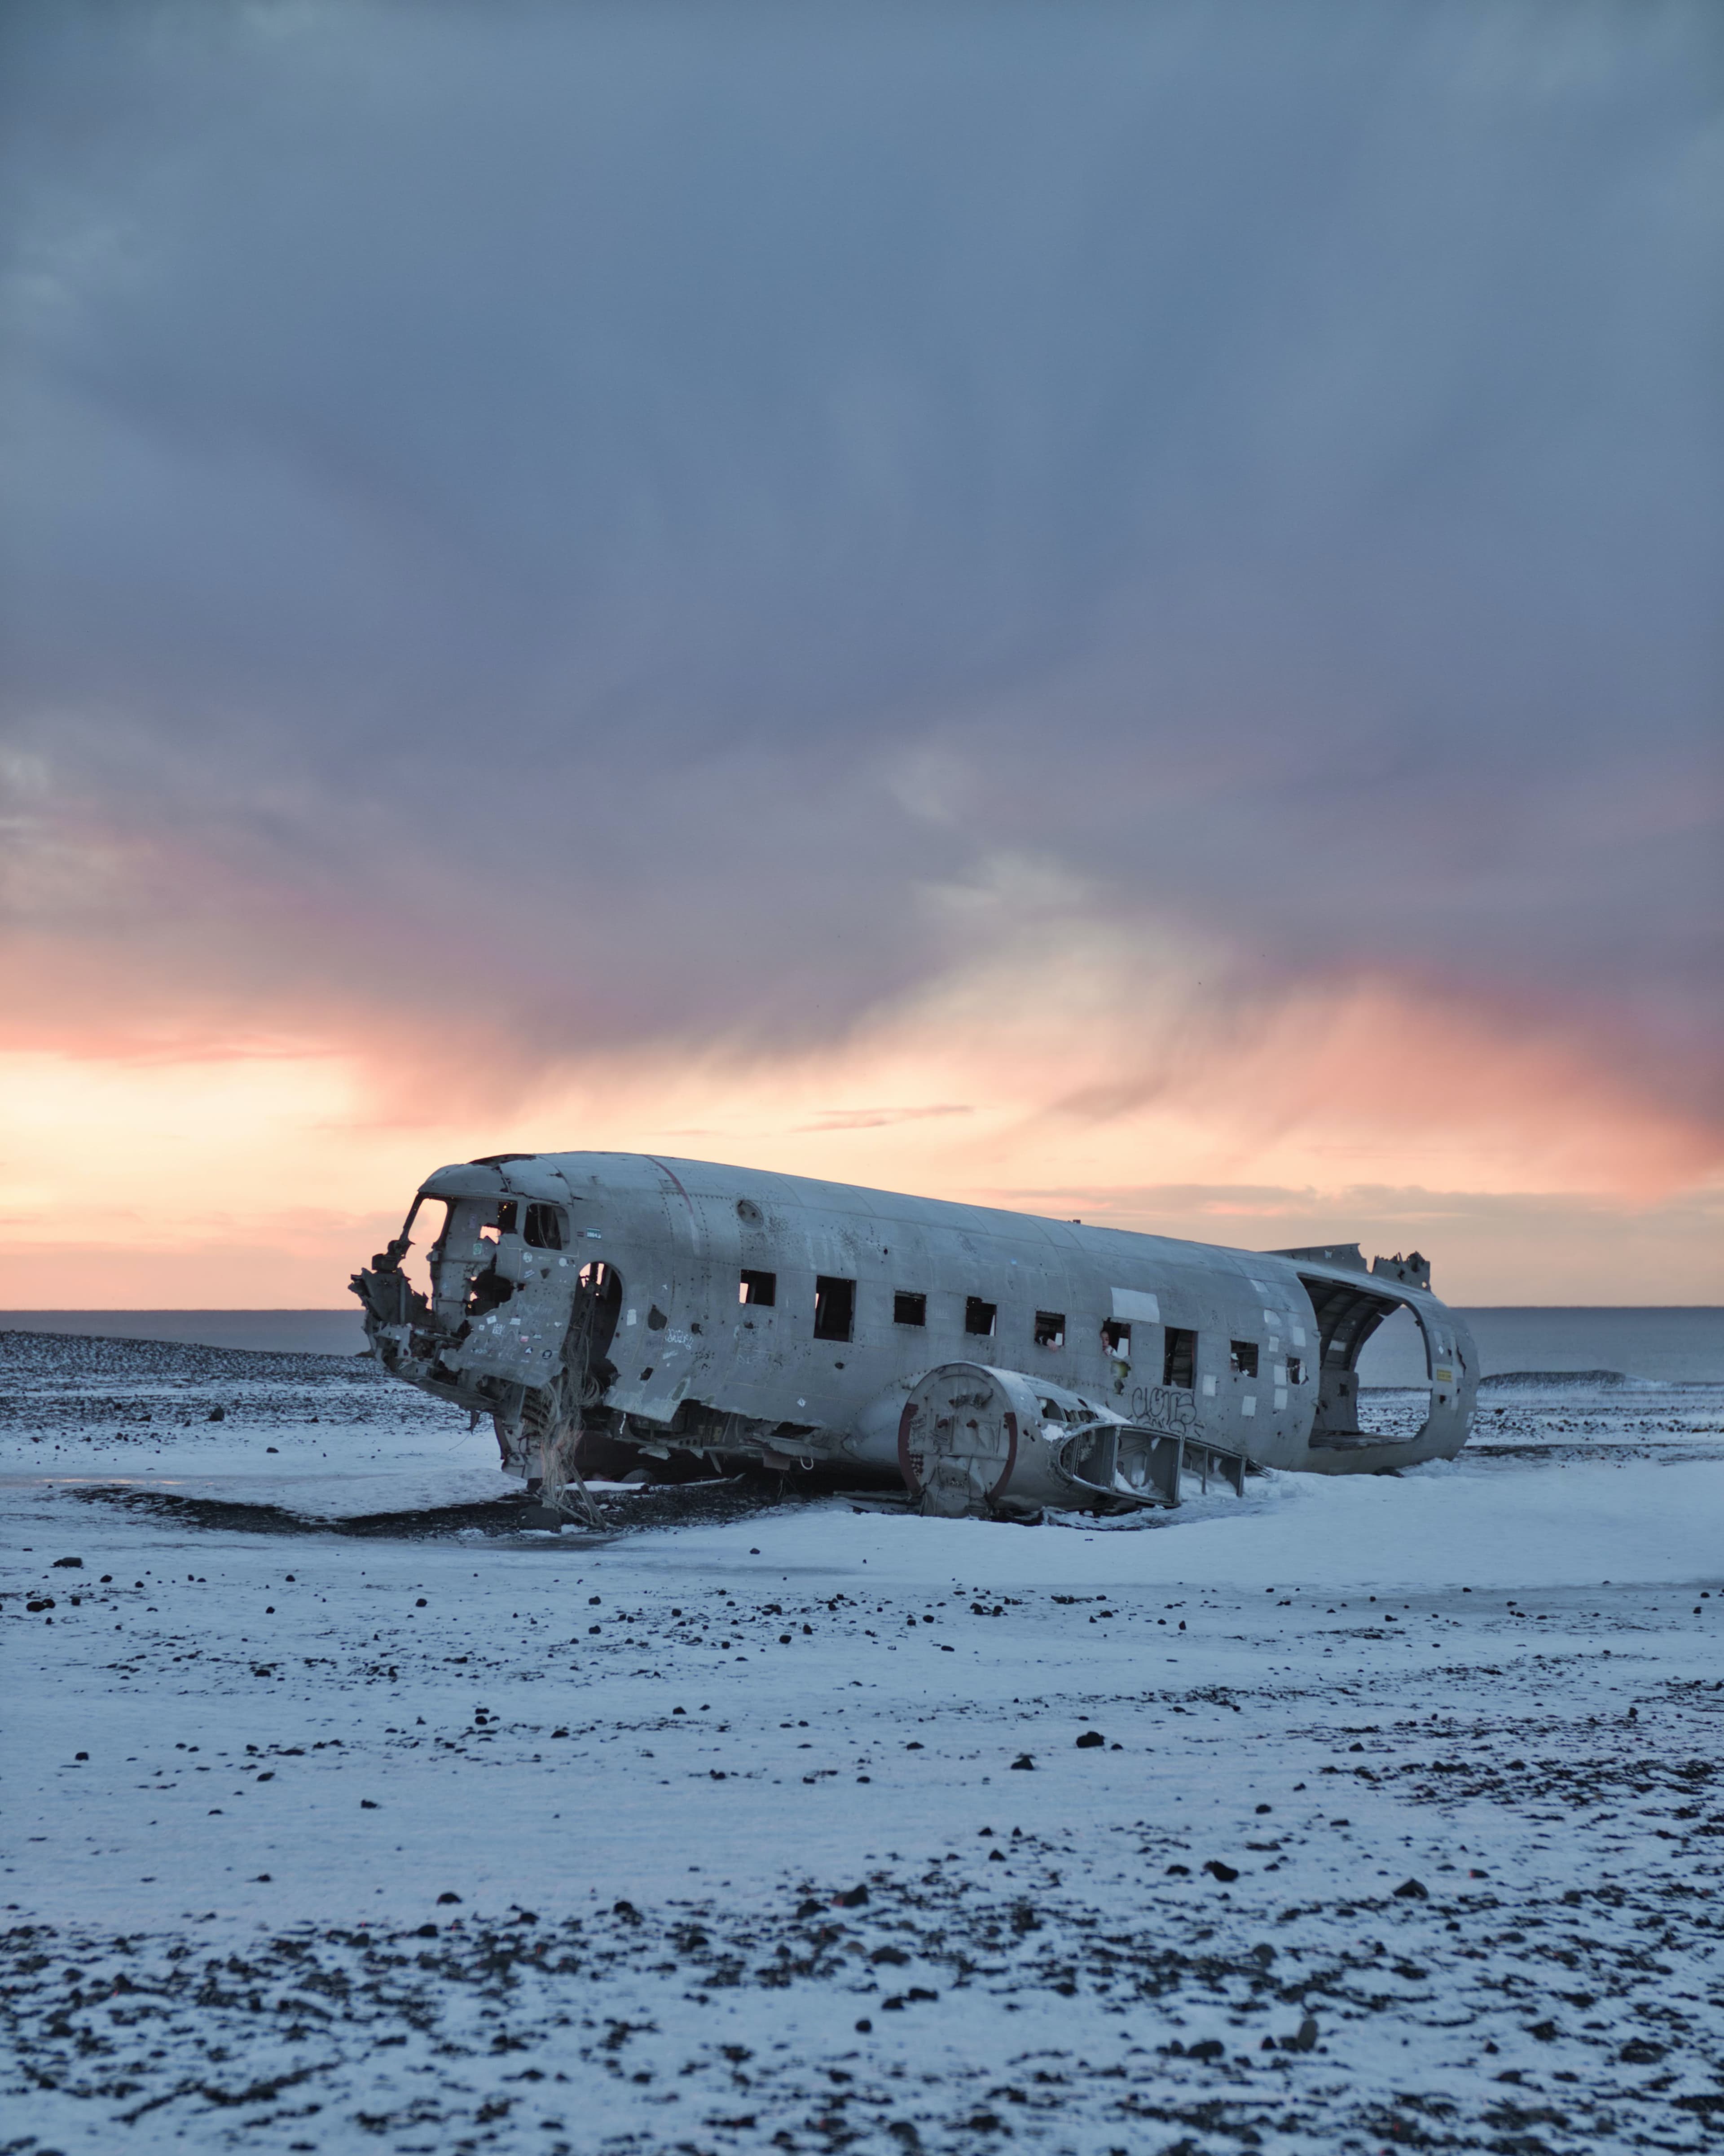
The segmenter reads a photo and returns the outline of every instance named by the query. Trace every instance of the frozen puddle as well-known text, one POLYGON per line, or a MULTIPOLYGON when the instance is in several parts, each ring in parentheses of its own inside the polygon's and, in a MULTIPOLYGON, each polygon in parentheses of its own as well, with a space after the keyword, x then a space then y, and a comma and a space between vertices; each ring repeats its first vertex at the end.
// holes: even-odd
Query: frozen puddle
POLYGON ((228 1356, 192 1374, 161 1351, 11 1383, 0 1440, 4 1562, 8 2150, 757 2150, 1265 2151, 1715 2149, 1724 2120, 1723 1390, 1542 1384, 1489 1395, 1477 1451, 1397 1480, 1279 1477, 1138 1532, 926 1522, 829 1501, 644 1527, 599 1546, 547 1535, 334 1530, 500 1503, 487 1435, 342 1362, 228 1356), (254 1499, 310 1531, 257 1532, 254 1499))

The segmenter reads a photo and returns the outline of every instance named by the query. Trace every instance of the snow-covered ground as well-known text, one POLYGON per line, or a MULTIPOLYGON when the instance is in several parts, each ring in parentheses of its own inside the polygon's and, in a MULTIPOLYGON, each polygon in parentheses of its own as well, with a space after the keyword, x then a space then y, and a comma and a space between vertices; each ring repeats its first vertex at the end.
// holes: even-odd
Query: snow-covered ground
POLYGON ((1724 2118, 1724 1387, 1494 1383, 1462 1459, 1394 1478, 1270 1477, 1142 1525, 933 1523, 825 1499, 780 1506, 613 1494, 611 1539, 501 1532, 490 1436, 353 1361, 0 1335, 6 2061, 0 2151, 312 2150, 1275 2150, 1716 2148, 1724 2118), (434 1536, 371 1516, 463 1505, 434 1536))

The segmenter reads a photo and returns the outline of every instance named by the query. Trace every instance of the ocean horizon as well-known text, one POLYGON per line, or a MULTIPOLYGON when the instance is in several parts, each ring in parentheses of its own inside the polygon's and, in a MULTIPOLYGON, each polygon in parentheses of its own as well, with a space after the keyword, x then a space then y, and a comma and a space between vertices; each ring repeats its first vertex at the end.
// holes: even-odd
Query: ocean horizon
MULTIPOLYGON (((1455 1307, 1474 1334, 1486 1377, 1525 1371, 1618 1371, 1628 1377, 1665 1383, 1724 1383, 1724 1306, 1542 1306, 1455 1307)), ((362 1322, 357 1305, 353 1309, 0 1310, 0 1330, 186 1342, 248 1351, 352 1355, 364 1349, 362 1322)), ((1360 1368, 1364 1383, 1380 1386, 1421 1383, 1425 1377, 1422 1350, 1411 1315, 1403 1312, 1385 1324, 1368 1346, 1360 1368)))

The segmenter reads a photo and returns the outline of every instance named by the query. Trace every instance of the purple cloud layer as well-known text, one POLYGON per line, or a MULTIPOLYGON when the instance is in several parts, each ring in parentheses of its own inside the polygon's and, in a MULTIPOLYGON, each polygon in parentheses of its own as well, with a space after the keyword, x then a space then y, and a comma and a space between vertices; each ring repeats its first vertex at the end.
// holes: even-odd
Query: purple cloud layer
POLYGON ((927 893, 1026 862, 1058 884, 1065 912, 1217 953, 1213 992, 1238 1013, 1367 978, 1473 1009, 1487 1029, 1560 1037, 1661 1108, 1718 1122, 1719 658, 1724 448, 1717 377, 1721 38, 1708 5, 987 8, 90 6, 14 5, 0 33, 8 829, 14 1022, 31 1039, 265 1021, 426 1029, 457 1005, 521 1068, 607 1045, 830 1039, 965 956, 965 932, 927 893))

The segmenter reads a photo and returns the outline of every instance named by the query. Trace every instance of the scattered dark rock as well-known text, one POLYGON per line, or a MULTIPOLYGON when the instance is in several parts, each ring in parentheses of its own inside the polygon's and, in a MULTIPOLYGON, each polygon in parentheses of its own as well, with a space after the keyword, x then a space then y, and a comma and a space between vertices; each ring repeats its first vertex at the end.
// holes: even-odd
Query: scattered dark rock
POLYGON ((1226 1884, 1234 1881, 1239 1876, 1239 1871, 1219 1860, 1212 1859, 1206 1861, 1202 1868, 1212 1876, 1220 1883, 1226 1884))
POLYGON ((1091 1730, 1079 1736, 1075 1741, 1075 1748, 1085 1749, 1105 1748, 1106 1740, 1101 1732, 1091 1730))
POLYGON ((1429 1899, 1429 1892, 1418 1878, 1409 1877, 1393 1891, 1397 1898, 1421 1901, 1429 1899))

